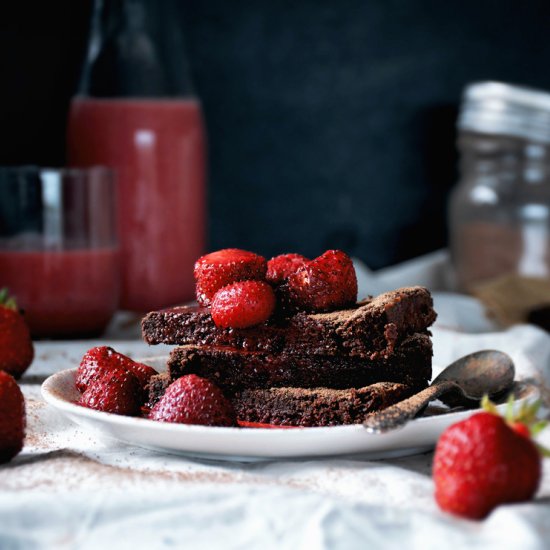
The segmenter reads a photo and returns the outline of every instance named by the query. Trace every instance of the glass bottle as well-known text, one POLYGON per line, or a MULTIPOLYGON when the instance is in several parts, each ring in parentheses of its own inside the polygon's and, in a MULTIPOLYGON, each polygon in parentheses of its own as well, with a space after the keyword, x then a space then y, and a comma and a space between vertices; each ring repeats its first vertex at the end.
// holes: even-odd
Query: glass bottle
POLYGON ((508 302, 501 308, 506 314, 501 320, 505 323, 525 321, 525 310, 544 302, 545 294, 550 304, 550 94, 493 82, 471 84, 465 91, 458 123, 461 179, 452 194, 450 204, 451 253, 458 289, 478 295, 487 302, 508 302))
POLYGON ((122 263, 121 308, 134 311, 147 311, 187 301, 194 298, 193 263, 205 250, 205 180, 206 146, 201 104, 196 96, 189 76, 175 4, 170 0, 97 0, 94 7, 88 53, 83 71, 79 93, 72 99, 67 130, 68 162, 80 166, 102 164, 115 169, 119 188, 118 213, 122 263))

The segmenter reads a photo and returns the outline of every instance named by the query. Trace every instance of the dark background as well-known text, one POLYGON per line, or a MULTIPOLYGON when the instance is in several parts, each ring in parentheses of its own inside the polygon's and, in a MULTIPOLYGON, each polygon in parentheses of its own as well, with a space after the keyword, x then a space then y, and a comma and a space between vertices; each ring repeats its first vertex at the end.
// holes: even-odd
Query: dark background
MULTIPOLYGON (((447 193, 457 178, 454 125, 462 88, 468 82, 488 78, 550 89, 550 3, 543 1, 419 0, 415 1, 305 0, 290 2, 188 1, 178 3, 196 88, 204 104, 210 147, 210 249, 232 246, 251 249, 269 256, 286 251, 297 251, 313 257, 327 248, 342 248, 377 268, 441 247, 446 243, 445 208, 447 193)), ((0 8, 0 164, 62 164, 64 156, 64 126, 69 98, 75 89, 87 39, 90 1, 56 0, 52 2, 3 2, 0 8)))

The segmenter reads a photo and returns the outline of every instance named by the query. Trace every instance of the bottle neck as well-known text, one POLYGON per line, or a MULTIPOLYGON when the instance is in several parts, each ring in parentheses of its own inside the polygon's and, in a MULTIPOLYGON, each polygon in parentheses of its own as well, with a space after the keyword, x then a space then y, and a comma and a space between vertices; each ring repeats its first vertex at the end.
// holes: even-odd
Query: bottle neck
POLYGON ((189 72, 176 4, 171 0, 95 0, 92 17, 88 51, 81 78, 79 94, 94 97, 127 97, 142 98, 195 96, 189 72))

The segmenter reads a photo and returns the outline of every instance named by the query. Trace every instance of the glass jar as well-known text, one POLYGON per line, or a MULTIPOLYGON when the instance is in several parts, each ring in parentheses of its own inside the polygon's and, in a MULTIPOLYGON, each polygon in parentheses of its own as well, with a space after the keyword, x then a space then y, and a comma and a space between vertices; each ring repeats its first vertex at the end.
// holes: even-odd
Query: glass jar
POLYGON ((458 288, 478 296, 491 308, 493 315, 505 325, 526 320, 529 310, 542 304, 550 304, 550 94, 503 84, 489 82, 473 84, 466 88, 458 123, 461 179, 451 195, 449 216, 450 220, 451 255, 458 288))

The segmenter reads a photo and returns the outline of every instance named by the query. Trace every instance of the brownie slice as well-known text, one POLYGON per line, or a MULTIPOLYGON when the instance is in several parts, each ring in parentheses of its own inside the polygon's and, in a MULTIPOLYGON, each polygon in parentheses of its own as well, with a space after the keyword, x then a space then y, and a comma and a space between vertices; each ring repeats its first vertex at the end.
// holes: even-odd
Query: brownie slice
MULTIPOLYGON (((367 414, 387 407, 414 394, 416 390, 404 384, 385 382, 381 382, 357 389, 297 388, 277 388, 246 390, 237 394, 231 398, 240 421, 297 426, 324 426, 359 423, 363 421, 367 414)), ((162 373, 152 377, 148 385, 149 395, 148 406, 152 408, 172 382, 168 373, 162 373)))
POLYGON ((170 376, 168 372, 164 372, 159 374, 152 376, 149 381, 145 387, 145 390, 148 396, 148 400, 145 406, 146 409, 151 409, 162 396, 167 388, 173 381, 170 376))
POLYGON ((222 346, 251 351, 261 351, 274 354, 283 352, 292 353, 324 355, 337 355, 346 354, 367 358, 390 355, 398 342, 406 335, 424 331, 434 322, 436 317, 431 296, 428 290, 422 287, 407 287, 388 292, 359 303, 352 308, 326 313, 309 314, 300 312, 288 319, 273 319, 261 325, 245 329, 226 329, 218 327, 214 324, 208 309, 195 306, 184 306, 151 312, 142 319, 142 334, 145 341, 150 344, 162 343, 175 345, 222 346))
POLYGON ((333 388, 357 388, 381 381, 402 383, 420 389, 425 388, 431 378, 432 343, 428 334, 418 333, 407 337, 396 347, 390 356, 377 356, 372 359, 346 355, 335 356, 319 355, 306 355, 287 353, 271 354, 263 352, 252 352, 220 347, 206 347, 192 346, 178 347, 171 352, 168 362, 168 371, 173 381, 183 375, 192 373, 211 380, 227 393, 233 393, 248 389, 290 386, 306 388, 322 387, 333 388))
POLYGON ((410 387, 399 383, 381 382, 358 389, 345 389, 341 390, 322 388, 309 389, 299 388, 273 388, 261 390, 246 390, 232 398, 239 421, 307 427, 362 423, 369 413, 383 409, 415 393, 410 387))

